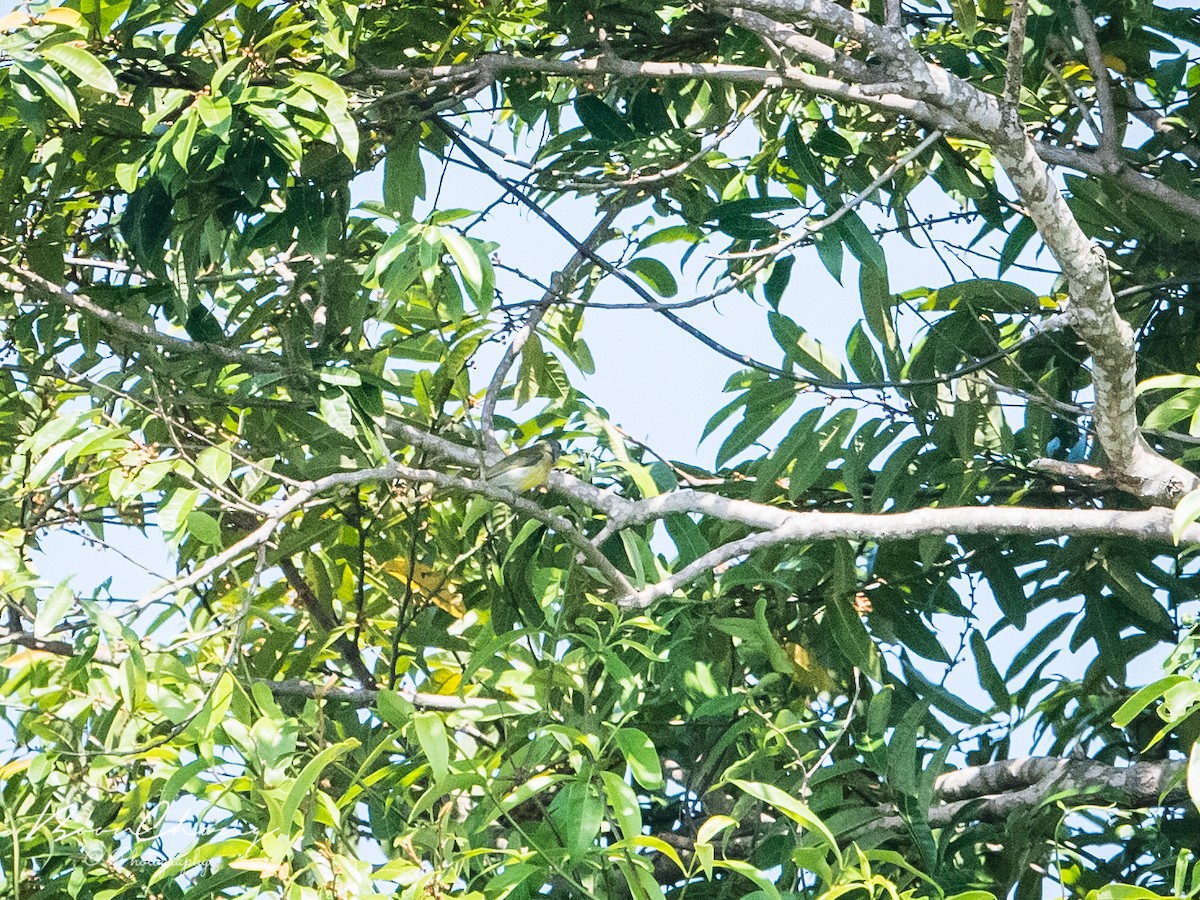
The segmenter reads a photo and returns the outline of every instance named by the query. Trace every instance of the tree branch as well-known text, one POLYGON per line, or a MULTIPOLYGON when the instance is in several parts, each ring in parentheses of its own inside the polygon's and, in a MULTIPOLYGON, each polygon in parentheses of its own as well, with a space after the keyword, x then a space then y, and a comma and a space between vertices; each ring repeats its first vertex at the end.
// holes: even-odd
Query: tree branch
MULTIPOLYGON (((1139 762, 1122 768, 1082 759, 1025 757, 946 773, 935 781, 935 794, 943 803, 929 809, 929 825, 935 828, 971 822, 1005 822, 1015 814, 1031 811, 1057 801, 1072 805, 1086 804, 1091 796, 1100 806, 1119 802, 1124 807, 1136 808, 1185 805, 1191 802, 1181 780, 1187 761, 1175 760, 1139 762)), ((873 829, 897 830, 905 827, 905 820, 897 815, 890 815, 862 826, 873 829)))
POLYGON ((248 370, 277 372, 287 368, 285 361, 280 357, 268 354, 254 354, 209 342, 192 341, 165 334, 145 324, 132 321, 120 314, 103 308, 79 292, 70 291, 43 278, 30 270, 5 262, 0 262, 0 268, 16 278, 25 289, 48 299, 61 302, 69 307, 85 313, 133 340, 168 352, 198 356, 225 363, 238 365, 248 370))
POLYGON ((1008 36, 1007 65, 1004 93, 1004 102, 1015 110, 1019 107, 1021 90, 1023 82, 1023 62, 1028 10, 1028 0, 1013 0, 1011 7, 1011 16, 1008 36))
POLYGON ((1093 79, 1100 122, 1100 141, 1105 153, 1115 158, 1120 150, 1120 144, 1109 73, 1096 35, 1094 19, 1078 0, 1070 0, 1073 15, 1093 79))
POLYGON ((304 482, 277 505, 258 527, 223 551, 211 557, 191 572, 153 590, 123 612, 123 616, 133 616, 165 598, 193 585, 242 560, 247 554, 270 541, 283 521, 323 494, 334 489, 376 482, 402 480, 414 483, 428 483, 439 487, 466 492, 504 503, 514 509, 549 526, 554 532, 566 538, 621 596, 633 593, 634 589, 623 574, 567 519, 529 500, 486 480, 466 478, 428 469, 419 469, 396 463, 375 468, 335 473, 314 481, 304 482))
MULTIPOLYGON (((1093 381, 1096 397, 1093 414, 1099 440, 1111 467, 1141 485, 1139 495, 1153 503, 1173 506, 1180 496, 1200 485, 1200 478, 1158 454, 1139 434, 1135 403, 1136 372, 1132 330, 1117 312, 1108 276, 1106 256, 1085 235, 1021 124, 998 100, 936 65, 926 62, 899 33, 884 29, 828 0, 746 0, 738 4, 793 21, 799 19, 853 38, 878 54, 883 72, 905 97, 939 111, 939 121, 948 117, 959 121, 959 128, 988 143, 1006 171, 1046 245, 1061 268, 1069 286, 1071 301, 1066 313, 1070 323, 1087 345, 1093 358, 1093 381)), ((714 0, 717 7, 732 5, 725 0, 714 0)))
MULTIPOLYGON (((542 319, 552 306, 571 290, 578 279, 585 263, 591 263, 589 252, 594 253, 609 238, 611 226, 619 214, 619 208, 613 208, 606 211, 565 266, 553 275, 543 297, 530 311, 521 327, 515 332, 487 387, 480 410, 480 428, 485 446, 489 445, 489 439, 494 442, 492 431, 496 406, 504 380, 542 319)), ((450 130, 451 139, 461 146, 457 133, 450 130)))
POLYGON ((374 676, 364 660, 359 647, 343 630, 343 626, 336 619, 332 611, 325 608, 292 560, 284 555, 279 561, 279 565, 300 603, 314 621, 332 637, 333 645, 349 666, 354 675, 365 688, 373 688, 377 685, 374 676))
MULTIPOLYGON (((710 573, 716 566, 754 551, 779 545, 837 539, 870 541, 880 543, 931 536, 968 535, 1017 535, 1052 538, 1068 537, 1127 538, 1172 547, 1172 512, 1162 507, 1144 511, 997 507, 977 508, 927 508, 910 512, 877 514, 778 511, 754 503, 687 491, 681 491, 634 503, 625 524, 648 521, 674 513, 700 513, 721 520, 768 530, 723 544, 663 580, 619 600, 624 608, 641 609, 710 573)), ((1189 543, 1200 541, 1200 525, 1191 525, 1180 540, 1189 543)))

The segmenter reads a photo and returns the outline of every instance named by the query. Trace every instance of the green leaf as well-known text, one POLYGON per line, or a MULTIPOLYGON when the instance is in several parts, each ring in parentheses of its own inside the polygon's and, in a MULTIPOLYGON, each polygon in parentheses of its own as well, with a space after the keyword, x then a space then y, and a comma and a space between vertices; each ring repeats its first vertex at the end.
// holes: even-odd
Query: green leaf
POLYGON ((892 297, 886 268, 877 268, 872 265, 863 264, 860 268, 859 277, 860 297, 866 323, 871 333, 881 346, 883 359, 890 380, 898 379, 904 367, 904 360, 894 325, 892 297))
POLYGON ((675 225, 655 231, 638 242, 638 249, 643 252, 648 249, 665 243, 682 242, 695 245, 702 237, 692 225, 675 225))
POLYGON ((336 136, 338 144, 352 166, 358 166, 359 134, 357 123, 349 111, 349 99, 344 89, 336 82, 321 73, 298 71, 290 74, 291 83, 303 86, 319 102, 320 107, 336 136))
POLYGON ((550 818, 557 824, 557 832, 561 835, 568 857, 573 860, 583 859, 591 851, 599 834, 603 820, 604 804, 587 778, 579 777, 564 786, 552 802, 549 809, 550 818))
POLYGON ((747 392, 743 419, 734 428, 717 452, 716 465, 720 468, 751 446, 770 428, 778 422, 796 399, 796 386, 789 382, 780 380, 771 382, 747 392))
POLYGON ((714 869, 722 869, 734 872, 756 884, 759 890, 747 895, 742 895, 749 900, 781 900, 782 896, 773 881, 770 874, 743 860, 729 858, 721 860, 713 860, 712 864, 714 869))
POLYGON ((228 445, 220 445, 207 448, 197 455, 195 462, 197 470, 214 485, 223 485, 230 475, 232 468, 232 456, 228 445))
POLYGON ((38 50, 41 55, 74 75, 83 83, 104 93, 114 94, 118 92, 118 82, 99 59, 86 49, 66 43, 58 43, 50 45, 43 44, 38 50))
POLYGON ((1177 545, 1181 542, 1183 533, 1190 525, 1195 524, 1200 517, 1200 488, 1190 492, 1179 501, 1173 513, 1172 524, 1172 540, 1177 545))
POLYGON ((50 638, 53 632, 75 606, 75 593, 70 587, 66 580, 58 584, 45 600, 39 602, 34 623, 34 636, 42 641, 50 638))
POLYGON ((173 44, 173 52, 178 55, 188 50, 202 29, 211 21, 235 5, 236 0, 207 0, 189 20, 179 30, 175 37, 173 44))
POLYGON ((415 708, 411 701, 396 691, 381 689, 376 696, 376 707, 381 718, 395 729, 402 729, 407 726, 414 716, 415 708))
POLYGON ((1182 675, 1171 675, 1143 687, 1137 691, 1117 709, 1112 718, 1114 725, 1121 728, 1128 727, 1139 714, 1152 703, 1164 695, 1169 690, 1177 685, 1190 683, 1190 679, 1182 675))
POLYGON ((710 217, 718 220, 732 218, 743 218, 761 214, 799 208, 799 203, 796 199, 788 197, 761 197, 757 198, 747 198, 722 202, 713 207, 710 213, 710 217))
POLYGON ((770 305, 777 311, 790 280, 795 258, 790 256, 776 261, 773 266, 769 277, 764 285, 764 295, 770 305))
POLYGON ((629 105, 628 119, 639 134, 646 136, 660 134, 674 128, 661 93, 657 88, 645 88, 635 95, 629 105))
POLYGON ((417 712, 412 717, 412 721, 420 747, 431 767, 435 781, 441 781, 449 772, 449 760, 450 756, 449 743, 445 725, 440 715, 434 712, 417 712))
POLYGON ((219 547, 223 545, 223 540, 220 526, 215 518, 202 510, 193 510, 187 514, 186 523, 187 531, 200 541, 213 547, 219 547))
POLYGON ((834 414, 828 421, 816 428, 812 435, 813 440, 800 445, 794 453, 795 462, 788 474, 788 495, 790 500, 797 500, 824 475, 830 461, 841 455, 845 444, 855 426, 857 413, 852 409, 843 409, 834 414))
POLYGON ((667 266, 658 260, 650 257, 635 257, 626 264, 625 268, 644 282, 656 293, 660 296, 666 298, 674 297, 679 291, 675 280, 667 266))
POLYGON ((57 72, 42 59, 33 58, 19 59, 14 57, 12 62, 16 69, 36 84, 44 94, 62 109, 75 124, 80 124, 80 115, 76 97, 57 72))
POLYGON ((624 838, 632 838, 642 833, 642 811, 636 795, 630 786, 616 773, 603 770, 600 774, 604 785, 606 798, 624 838))
POLYGON ((864 268, 871 267, 881 272, 886 272, 887 268, 884 253, 879 243, 856 213, 850 211, 838 221, 838 228, 851 252, 864 268))
POLYGON ((214 859, 237 860, 251 858, 256 855, 254 845, 251 841, 239 838, 230 838, 222 840, 200 839, 189 850, 174 855, 154 871, 148 882, 151 886, 165 879, 177 876, 214 859))
POLYGON ((1015 656, 1004 676, 1006 682, 1010 682, 1042 653, 1055 640, 1059 637, 1070 623, 1076 617, 1076 613, 1065 613, 1050 622, 1031 640, 1024 645, 1015 656))
POLYGON ((856 322, 848 338, 846 346, 848 360, 855 373, 863 382, 876 383, 884 381, 886 377, 883 367, 868 336, 862 326, 862 322, 856 322))
POLYGON ((832 629, 834 641, 844 656, 870 679, 877 682, 882 681, 882 663, 874 643, 867 631, 861 617, 854 609, 853 600, 857 593, 859 579, 853 551, 848 542, 840 541, 834 545, 834 563, 829 582, 830 595, 826 603, 829 625, 832 629))
POLYGON ((1010 233, 1004 244, 1000 254, 999 270, 998 274, 1003 275, 1005 271, 1013 265, 1028 242, 1036 233, 1036 227, 1032 219, 1023 217, 1017 224, 1010 233))
POLYGON ((972 41, 976 33, 978 26, 975 4, 975 0, 950 0, 951 8, 953 9, 955 18, 964 37, 968 41, 972 41))
POLYGON ((347 393, 341 389, 332 389, 322 392, 319 401, 319 413, 321 420, 338 432, 347 437, 353 438, 357 433, 351 401, 347 393))
POLYGON ((850 662, 868 677, 876 681, 881 680, 882 666, 878 652, 860 617, 854 610, 852 604, 852 596, 842 596, 831 598, 826 604, 826 609, 829 614, 834 638, 838 647, 850 662))
POLYGON ((426 184, 424 170, 420 160, 419 127, 402 129, 389 144, 384 159, 383 198, 385 206, 400 220, 412 219, 416 199, 426 197, 426 184))
POLYGON ((480 242, 466 238, 450 229, 442 230, 442 238, 445 246, 457 265, 468 293, 481 315, 486 315, 491 309, 495 291, 495 277, 491 262, 486 251, 482 249, 480 242))
POLYGON ((840 861, 841 855, 836 838, 819 818, 802 802, 790 794, 771 784, 733 779, 731 783, 751 796, 770 805, 804 828, 821 837, 827 846, 840 861))
POLYGON ((574 100, 574 109, 581 123, 597 140, 609 143, 620 143, 634 139, 635 132, 619 113, 595 95, 581 95, 574 100))
POLYGON ((976 629, 971 631, 970 642, 976 665, 978 676, 981 684, 988 693, 997 709, 1001 711, 1007 711, 1011 705, 1011 697, 1004 681, 994 664, 985 638, 981 632, 976 629))
POLYGON ((846 373, 840 360, 804 329, 789 318, 777 313, 770 313, 767 318, 772 334, 777 342, 787 355, 788 359, 819 378, 845 381, 846 373))
POLYGON ((296 815, 306 797, 310 795, 321 773, 336 760, 359 747, 361 742, 356 738, 350 738, 324 748, 309 761, 291 783, 285 800, 277 815, 272 814, 269 829, 285 835, 291 835, 296 815))
POLYGON ((815 232, 814 238, 820 261, 832 277, 840 284, 842 283, 843 249, 843 243, 840 235, 834 228, 815 232))
POLYGON ((657 750, 648 735, 639 729, 626 727, 617 730, 615 734, 616 743, 621 750, 635 780, 649 790, 656 790, 662 787, 663 783, 662 769, 657 750))
POLYGON ((915 703, 902 716, 888 742, 887 768, 887 779, 889 786, 899 794, 912 797, 917 794, 918 733, 929 712, 927 703, 915 703))

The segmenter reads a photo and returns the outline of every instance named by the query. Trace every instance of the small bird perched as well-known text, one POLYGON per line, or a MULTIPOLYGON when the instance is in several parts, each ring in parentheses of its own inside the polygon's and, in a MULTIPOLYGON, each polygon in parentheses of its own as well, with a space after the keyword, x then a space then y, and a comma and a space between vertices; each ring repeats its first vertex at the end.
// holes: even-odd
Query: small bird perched
POLYGON ((556 461, 561 454, 561 446, 555 439, 548 439, 509 455, 484 471, 483 476, 487 482, 518 492, 531 490, 545 483, 556 461))

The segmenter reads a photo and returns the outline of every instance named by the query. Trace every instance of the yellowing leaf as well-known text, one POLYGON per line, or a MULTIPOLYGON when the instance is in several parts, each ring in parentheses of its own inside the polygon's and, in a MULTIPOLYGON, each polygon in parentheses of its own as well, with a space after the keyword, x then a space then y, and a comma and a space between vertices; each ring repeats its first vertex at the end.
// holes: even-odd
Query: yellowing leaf
POLYGON ((29 14, 21 11, 14 11, 0 18, 0 33, 10 32, 29 24, 31 18, 29 14))
POLYGON ((0 666, 7 668, 17 668, 24 665, 30 665, 42 661, 59 658, 56 654, 41 650, 27 648, 17 651, 0 662, 0 666))
POLYGON ((803 645, 785 641, 782 648, 792 664, 794 680, 799 684, 818 692, 833 690, 834 684, 828 670, 816 663, 809 651, 803 645))
MULTIPOLYGON (((466 615, 467 610, 460 594, 455 590, 448 573, 438 571, 417 561, 412 571, 412 583, 415 592, 439 608, 453 616, 460 619, 466 615)), ((381 563, 380 569, 404 583, 408 583, 409 575, 408 558, 399 556, 381 563)))
POLYGON ((229 868, 248 871, 257 871, 265 877, 274 877, 283 878, 287 877, 289 866, 287 862, 276 863, 268 859, 235 859, 228 863, 229 868))
POLYGON ((76 10, 65 7, 58 7, 38 14, 38 22, 65 26, 74 29, 86 29, 86 23, 81 13, 76 10))
POLYGON ((1124 74, 1127 72, 1127 66, 1124 60, 1111 54, 1103 54, 1104 61, 1107 67, 1124 74))
POLYGON ((7 779, 28 769, 32 760, 31 758, 24 758, 11 761, 0 767, 0 780, 7 779))

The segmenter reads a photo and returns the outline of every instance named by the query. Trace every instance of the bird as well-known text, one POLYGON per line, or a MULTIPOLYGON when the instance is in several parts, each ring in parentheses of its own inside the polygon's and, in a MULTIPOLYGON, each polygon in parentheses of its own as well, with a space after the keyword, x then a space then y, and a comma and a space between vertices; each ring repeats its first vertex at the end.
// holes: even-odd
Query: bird
POLYGON ((483 474, 484 480, 491 484, 517 492, 529 491, 545 483, 555 463, 561 454, 561 447, 557 440, 547 439, 507 456, 485 470, 483 474))

